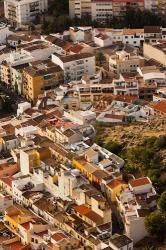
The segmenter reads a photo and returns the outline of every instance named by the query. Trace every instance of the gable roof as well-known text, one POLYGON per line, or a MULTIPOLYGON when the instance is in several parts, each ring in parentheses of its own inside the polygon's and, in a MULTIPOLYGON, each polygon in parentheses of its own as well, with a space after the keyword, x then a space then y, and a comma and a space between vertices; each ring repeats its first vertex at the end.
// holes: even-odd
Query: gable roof
POLYGON ((166 100, 161 100, 163 101, 160 101, 153 105, 153 109, 163 113, 166 114, 166 100))
POLYGON ((131 187, 134 187, 132 188, 142 186, 144 185, 151 184, 151 182, 148 177, 144 177, 136 179, 135 179, 130 182, 131 187))

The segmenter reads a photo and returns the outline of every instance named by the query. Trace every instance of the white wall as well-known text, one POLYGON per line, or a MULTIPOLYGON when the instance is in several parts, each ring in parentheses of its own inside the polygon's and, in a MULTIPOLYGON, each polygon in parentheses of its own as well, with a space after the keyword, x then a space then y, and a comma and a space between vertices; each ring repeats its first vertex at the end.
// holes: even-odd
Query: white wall
POLYGON ((133 239, 133 243, 135 244, 146 236, 148 235, 148 234, 145 228, 144 221, 144 217, 140 217, 136 219, 135 219, 131 221, 130 220, 130 225, 126 226, 125 227, 126 231, 126 235, 132 239, 133 239))

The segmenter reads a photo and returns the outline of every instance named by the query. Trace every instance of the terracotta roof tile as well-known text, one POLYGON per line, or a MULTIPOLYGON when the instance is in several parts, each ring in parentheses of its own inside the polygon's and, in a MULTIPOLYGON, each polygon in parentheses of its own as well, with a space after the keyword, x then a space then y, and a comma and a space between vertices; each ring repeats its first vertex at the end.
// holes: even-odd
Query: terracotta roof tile
POLYGON ((91 209, 83 205, 78 206, 74 207, 75 212, 77 212, 82 215, 84 215, 90 212, 91 210, 91 209))
POLYGON ((56 234, 52 235, 52 239, 56 241, 57 242, 58 242, 68 237, 62 232, 57 232, 59 233, 54 233, 56 234))
POLYGON ((29 230, 30 228, 30 222, 28 222, 21 224, 22 228, 23 226, 25 230, 29 230))
POLYGON ((141 177, 143 178, 139 178, 131 181, 130 184, 132 187, 136 187, 144 185, 149 184, 151 183, 148 177, 141 177))
POLYGON ((122 181, 115 179, 113 180, 107 184, 108 187, 112 189, 113 189, 120 185, 124 184, 122 181))
POLYGON ((8 177, 4 177, 0 178, 0 180, 9 186, 12 187, 12 182, 14 179, 14 177, 10 176, 6 176, 8 177))
POLYGON ((166 101, 164 100, 159 102, 155 103, 157 104, 154 104, 153 108, 155 108, 153 109, 159 111, 165 114, 166 114, 166 101))
POLYGON ((116 99, 114 100, 128 103, 132 103, 138 99, 138 97, 134 96, 125 95, 123 96, 119 95, 114 98, 116 99))

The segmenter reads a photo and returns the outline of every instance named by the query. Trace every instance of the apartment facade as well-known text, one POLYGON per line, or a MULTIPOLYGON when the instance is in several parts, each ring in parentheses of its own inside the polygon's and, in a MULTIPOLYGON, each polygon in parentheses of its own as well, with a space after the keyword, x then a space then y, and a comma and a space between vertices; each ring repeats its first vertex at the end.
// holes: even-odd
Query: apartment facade
POLYGON ((92 10, 92 20, 97 20, 99 22, 105 22, 111 18, 112 18, 113 13, 112 6, 112 0, 103 0, 105 1, 99 0, 92 0, 91 8, 92 10))
POLYGON ((75 90, 75 94, 78 95, 79 101, 82 102, 86 101, 91 102, 99 101, 102 97, 108 95, 113 92, 113 86, 109 82, 107 83, 98 83, 94 84, 94 83, 83 84, 79 84, 77 85, 75 90))
POLYGON ((112 0, 112 4, 113 16, 117 17, 118 18, 123 18, 125 15, 128 8, 131 7, 135 9, 137 8, 138 9, 144 10, 144 0, 112 0))
POLYGON ((145 8, 151 11, 155 14, 159 14, 164 15, 166 12, 166 1, 164 0, 145 0, 145 8))
POLYGON ((86 16, 89 16, 92 20, 96 20, 100 22, 104 22, 111 17, 112 17, 112 0, 73 0, 69 0, 69 13, 71 18, 78 17, 78 18, 82 18, 86 16))
POLYGON ((81 79, 83 75, 91 75, 95 74, 96 69, 95 68, 95 57, 93 54, 89 53, 83 53, 81 54, 77 54, 64 56, 60 56, 56 54, 52 54, 52 62, 56 64, 61 67, 61 68, 64 72, 64 79, 66 83, 72 81, 81 79))
POLYGON ((105 22, 114 16, 119 18, 124 17, 124 16, 126 12, 129 7, 138 8, 142 10, 144 10, 144 0, 69 0, 69 9, 70 17, 73 18, 76 16, 79 18, 83 18, 85 16, 89 16, 92 20, 96 20, 100 22, 105 22))
POLYGON ((35 19, 36 15, 40 14, 44 12, 48 9, 48 0, 5 0, 4 3, 5 17, 12 25, 16 27, 20 27, 23 25, 27 24, 35 19))
POLYGON ((138 96, 139 90, 139 85, 137 79, 136 79, 133 77, 124 77, 121 75, 119 79, 114 79, 113 82, 113 86, 114 92, 112 92, 116 95, 134 95, 138 96))
POLYGON ((46 60, 45 62, 40 62, 37 64, 33 64, 33 63, 28 67, 23 70, 23 93, 26 98, 32 101, 36 100, 40 94, 43 94, 45 90, 49 90, 54 88, 59 85, 57 84, 63 83, 63 72, 61 68, 50 61, 46 60))
POLYGON ((124 189, 118 197, 117 195, 117 201, 119 208, 120 214, 122 218, 124 224, 125 230, 127 236, 132 238, 134 243, 134 244, 143 238, 147 235, 147 232, 144 224, 144 220, 145 218, 151 211, 156 205, 156 192, 149 178, 147 177, 143 177, 141 178, 135 179, 130 182, 128 188, 124 189))
POLYGON ((82 18, 83 16, 87 16, 87 15, 91 16, 91 0, 69 0, 69 13, 71 18, 78 17, 78 18, 82 18))
POLYGON ((116 55, 110 56, 109 61, 109 68, 110 72, 111 72, 116 76, 120 74, 131 73, 135 73, 137 72, 137 68, 144 65, 144 58, 136 55, 131 55, 131 54, 124 51, 119 51, 121 52, 116 52, 116 55))

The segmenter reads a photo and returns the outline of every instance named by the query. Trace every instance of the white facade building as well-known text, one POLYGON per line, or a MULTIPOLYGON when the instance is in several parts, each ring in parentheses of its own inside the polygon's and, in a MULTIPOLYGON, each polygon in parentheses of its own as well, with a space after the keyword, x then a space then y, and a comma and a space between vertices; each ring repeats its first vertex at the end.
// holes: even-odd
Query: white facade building
POLYGON ((28 23, 34 20, 37 15, 42 13, 48 9, 48 0, 4 0, 4 6, 5 16, 12 25, 15 26, 19 27, 28 23))
POLYGON ((107 47, 111 46, 113 42, 112 41, 110 37, 106 35, 100 34, 99 34, 95 36, 94 39, 95 44, 99 46, 100 47, 107 47))
POLYGON ((99 22, 105 22, 111 18, 113 14, 112 9, 112 0, 93 0, 91 4, 92 16, 92 20, 97 20, 99 22))
POLYGON ((94 121, 96 118, 96 113, 90 110, 86 111, 75 111, 69 110, 71 111, 67 112, 65 110, 64 115, 64 116, 69 119, 73 122, 81 125, 88 124, 92 121, 94 121))
POLYGON ((69 0, 69 13, 71 18, 73 18, 76 16, 79 18, 84 18, 82 17, 89 16, 92 20, 96 20, 100 22, 104 22, 108 19, 109 20, 112 16, 112 1, 110 0, 73 0, 69 0))
POLYGON ((119 205, 120 213, 124 222, 124 224, 126 235, 132 239, 134 244, 141 240, 142 239, 148 234, 146 230, 144 222, 145 218, 156 205, 156 192, 152 185, 151 180, 147 177, 143 177, 141 178, 132 180, 129 185, 129 187, 124 190, 117 199, 118 205, 119 205))
POLYGON ((81 79, 83 75, 91 75, 95 74, 95 57, 93 54, 87 53, 83 53, 81 54, 70 55, 64 56, 60 56, 56 54, 52 54, 52 62, 58 65, 64 70, 64 74, 65 82, 69 82, 73 80, 79 80, 81 79))
POLYGON ((142 45, 144 41, 144 29, 123 29, 123 39, 122 41, 124 44, 128 44, 138 47, 142 45))
POLYGON ((9 30, 9 28, 6 24, 2 23, 0 23, 0 44, 4 44, 5 43, 6 44, 7 37, 13 33, 13 32, 9 30))
POLYGON ((31 108, 31 103, 25 102, 21 103, 18 104, 17 115, 23 114, 24 110, 25 112, 26 110, 31 108))

